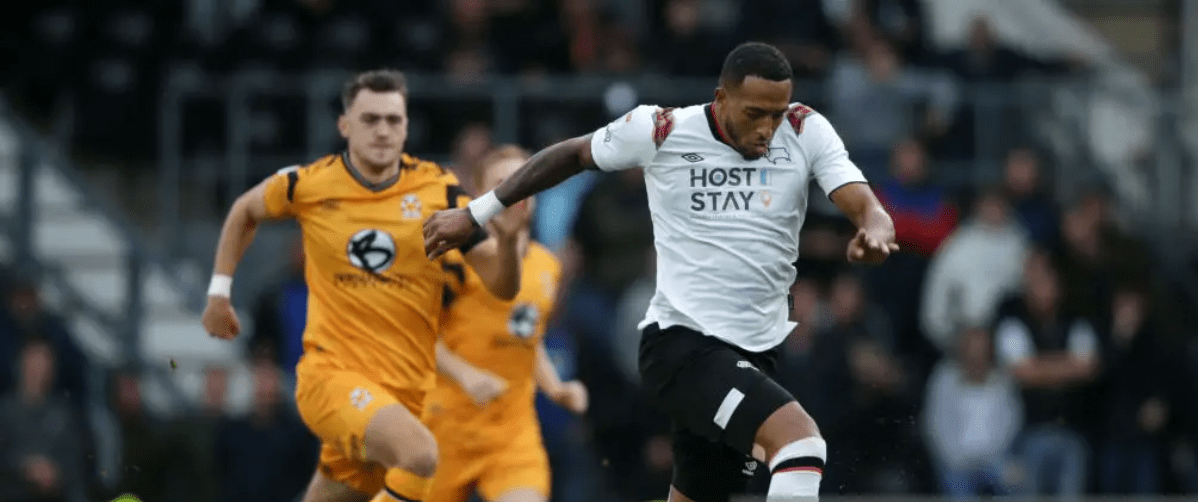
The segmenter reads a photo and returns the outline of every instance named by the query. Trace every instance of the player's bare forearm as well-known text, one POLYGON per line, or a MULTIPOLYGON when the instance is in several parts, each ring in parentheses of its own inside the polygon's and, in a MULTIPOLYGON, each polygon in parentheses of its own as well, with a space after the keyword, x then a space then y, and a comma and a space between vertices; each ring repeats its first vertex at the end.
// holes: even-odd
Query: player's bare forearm
POLYGON ((232 276, 246 251, 252 243, 259 223, 267 219, 265 206, 264 191, 264 185, 259 185, 248 191, 238 198, 232 206, 224 222, 217 247, 214 263, 214 274, 232 276))
POLYGON ((494 296, 505 301, 515 298, 520 288, 520 279, 522 271, 522 261, 519 257, 517 236, 491 236, 477 246, 464 256, 472 269, 477 273, 487 289, 494 296))
POLYGON ((835 190, 831 195, 832 200, 835 204, 850 220, 857 228, 881 235, 894 236, 894 222, 866 183, 849 183, 835 190))
POLYGON ((506 207, 556 185, 594 165, 590 151, 590 134, 584 136, 568 139, 548 147, 535 154, 518 171, 508 178, 495 189, 495 195, 506 207))
POLYGON ((443 341, 438 341, 436 345, 436 358, 437 368, 440 373, 461 384, 464 383, 466 371, 467 372, 477 369, 447 348, 443 341))
POLYGON ((553 397, 560 393, 562 388, 562 382, 558 374, 556 369, 548 355, 543 343, 538 345, 537 349, 535 369, 534 375, 538 386, 545 395, 553 397))

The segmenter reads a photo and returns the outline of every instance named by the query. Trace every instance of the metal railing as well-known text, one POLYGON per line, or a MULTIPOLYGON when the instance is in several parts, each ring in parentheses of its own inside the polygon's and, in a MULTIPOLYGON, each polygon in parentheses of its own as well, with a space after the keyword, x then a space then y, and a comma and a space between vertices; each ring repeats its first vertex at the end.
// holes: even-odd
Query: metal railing
MULTIPOLYGON (((197 193, 212 193, 219 187, 225 205, 264 175, 282 166, 308 160, 341 148, 336 128, 339 92, 349 71, 327 70, 288 74, 249 70, 221 77, 177 67, 167 73, 158 105, 158 202, 142 210, 157 217, 157 246, 135 245, 139 263, 163 264, 188 291, 194 308, 203 297, 202 280, 183 281, 175 266, 181 259, 205 267, 211 258, 211 241, 226 208, 216 198, 183 203, 197 193), (290 111, 303 122, 296 129, 303 138, 287 151, 260 152, 251 141, 255 131, 251 105, 264 98, 286 98, 299 109, 290 111), (204 100, 224 113, 216 125, 222 146, 206 153, 185 149, 185 129, 191 104, 204 100)), ((1185 190, 1187 177, 1195 176, 1176 125, 1184 108, 1161 96, 1151 151, 1156 154, 1146 175, 1132 171, 1132 163, 1101 169, 1091 149, 1089 124, 1093 119, 1094 93, 1107 92, 1098 81, 1027 81, 1016 85, 965 87, 959 98, 974 110, 973 126, 977 155, 966 164, 949 169, 960 185, 995 180, 1004 152, 1004 123, 995 119, 1005 112, 1019 115, 1036 128, 1028 133, 1038 142, 1053 147, 1054 184, 1060 196, 1068 196, 1073 188, 1098 179, 1118 185, 1130 179, 1142 185, 1139 198, 1129 198, 1136 228, 1152 233, 1159 242, 1181 229, 1198 227, 1185 205, 1195 203, 1185 190)), ((537 107, 602 110, 594 120, 577 120, 561 137, 585 133, 610 118, 607 108, 643 103, 677 106, 710 100, 714 79, 682 79, 647 76, 624 80, 600 77, 554 76, 531 80, 506 76, 492 76, 466 83, 438 74, 412 73, 408 75, 412 105, 450 105, 466 102, 476 104, 477 117, 461 117, 461 124, 478 118, 490 124, 497 141, 539 146, 527 127, 540 117, 537 107), (606 103, 623 92, 632 94, 621 106, 606 103)), ((822 104, 830 91, 823 82, 807 81, 796 84, 795 100, 822 104)), ((450 152, 416 149, 417 154, 437 160, 447 160, 450 152)), ((119 226, 131 243, 144 242, 124 221, 119 226)), ((454 130, 435 130, 431 136, 455 134, 454 130)), ((131 308, 130 319, 139 317, 131 308)))
MULTIPOLYGON (((347 71, 316 71, 293 75, 259 71, 247 71, 221 77, 180 69, 168 73, 159 104, 159 178, 161 201, 158 226, 170 256, 186 254, 181 236, 192 222, 186 220, 181 202, 186 189, 222 187, 226 204, 257 180, 249 179, 282 166, 318 157, 340 148, 335 125, 338 112, 336 104, 347 71), (303 111, 292 115, 303 117, 303 145, 288 152, 255 153, 250 141, 254 131, 250 103, 263 97, 289 99, 303 111), (203 98, 223 109, 223 148, 209 153, 185 153, 183 132, 189 104, 203 98)), ((714 79, 684 79, 645 77, 623 81, 597 77, 551 77, 528 81, 517 77, 488 77, 476 82, 460 83, 442 75, 408 74, 412 103, 484 102, 478 111, 491 124, 497 140, 536 146, 524 129, 535 117, 523 105, 533 103, 601 108, 620 84, 633 91, 637 102, 677 106, 710 100, 714 79)), ((993 119, 1003 111, 1016 110, 1037 124, 1052 123, 1058 141, 1073 147, 1056 160, 1067 163, 1056 171, 1058 188, 1067 189, 1101 174, 1093 168, 1086 146, 1084 123, 1088 120, 1087 95, 1089 90, 1085 82, 1039 82, 1016 85, 976 87, 962 93, 962 99, 976 110, 974 126, 978 155, 964 173, 956 171, 966 184, 993 179, 1004 152, 1002 123, 993 119), (1072 100, 1061 99, 1062 93, 1074 96, 1072 100)), ((822 82, 802 82, 796 85, 796 100, 820 102, 828 90, 822 82)), ((420 150, 419 155, 445 161, 449 152, 420 150)), ((562 131, 570 135, 584 133, 603 124, 596 122, 576 131, 562 131)), ((211 208, 206 217, 218 217, 222 208, 211 208)), ((433 134, 452 134, 457 131, 437 131, 433 134)))
MULTIPOLYGON (((16 136, 19 150, 17 199, 12 215, 0 223, 13 237, 17 267, 39 281, 53 286, 62 300, 61 311, 69 317, 78 317, 92 321, 101 328, 102 335, 109 337, 119 349, 119 364, 134 371, 146 369, 140 356, 140 338, 142 330, 144 289, 142 280, 148 267, 158 267, 169 274, 172 269, 165 258, 153 250, 135 231, 127 219, 101 196, 87 189, 83 178, 52 144, 19 118, 12 115, 5 103, 0 102, 0 121, 11 127, 16 136), (63 266, 46 262, 38 257, 34 246, 35 226, 38 216, 35 198, 37 193, 37 173, 38 169, 54 169, 73 186, 87 209, 103 215, 117 228, 121 238, 128 246, 124 259, 127 294, 125 303, 117 313, 107 312, 89 301, 68 279, 63 266)), ((175 384, 160 368, 149 373, 160 380, 169 391, 172 405, 186 407, 188 402, 175 384)), ((92 397, 99 399, 100 393, 92 397)))

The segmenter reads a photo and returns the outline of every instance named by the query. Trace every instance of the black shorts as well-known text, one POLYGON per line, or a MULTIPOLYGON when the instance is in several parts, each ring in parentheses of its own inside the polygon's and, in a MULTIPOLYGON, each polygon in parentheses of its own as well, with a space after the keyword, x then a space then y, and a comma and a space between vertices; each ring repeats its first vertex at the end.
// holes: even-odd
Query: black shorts
POLYGON ((696 502, 726 502, 731 495, 743 492, 759 466, 751 454, 757 430, 774 411, 795 399, 769 376, 775 371, 778 349, 754 353, 682 326, 673 326, 663 330, 655 323, 644 328, 640 348, 640 370, 642 383, 673 420, 674 487, 696 502))

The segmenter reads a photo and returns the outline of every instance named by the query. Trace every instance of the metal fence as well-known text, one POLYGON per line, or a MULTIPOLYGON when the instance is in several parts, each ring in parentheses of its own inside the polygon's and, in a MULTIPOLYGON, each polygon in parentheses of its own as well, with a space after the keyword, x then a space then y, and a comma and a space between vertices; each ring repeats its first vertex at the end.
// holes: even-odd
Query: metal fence
MULTIPOLYGON (((294 76, 254 70, 221 77, 181 69, 168 73, 158 108, 159 189, 161 198, 157 228, 171 255, 186 255, 185 235, 194 223, 220 217, 222 206, 266 174, 282 166, 313 159, 340 148, 335 123, 339 111, 338 98, 346 71, 317 71, 294 76), (267 104, 282 112, 290 147, 265 148, 254 145, 257 124, 253 109, 267 104), (212 115, 207 123, 219 130, 196 131, 188 124, 199 112, 212 115), (199 189, 214 197, 194 202, 187 196, 199 189), (196 145, 196 134, 209 135, 207 146, 196 145)), ((461 83, 443 75, 409 74, 414 133, 408 144, 421 156, 444 161, 449 156, 447 136, 457 132, 451 127, 476 120, 490 123, 497 141, 516 142, 532 147, 543 146, 543 135, 536 134, 537 122, 547 111, 572 115, 576 120, 561 127, 560 137, 585 133, 610 119, 609 109, 620 107, 621 96, 639 102, 676 106, 708 101, 712 95, 714 79, 683 79, 646 77, 624 80, 596 77, 554 77, 526 80, 515 77, 493 77, 461 83)), ((1056 187, 1063 191, 1108 175, 1096 167, 1087 137, 1094 89, 1090 82, 1055 81, 963 88, 960 102, 970 106, 976 156, 963 165, 944 168, 961 185, 994 180, 1007 145, 1001 139, 1013 136, 1005 117, 1016 116, 1027 130, 1014 132, 1053 149, 1056 187)), ((829 90, 822 82, 801 82, 796 85, 795 99, 811 103, 824 103, 829 90)), ((1176 197, 1157 200, 1177 211, 1176 197)), ((1174 179, 1160 187, 1182 186, 1174 179)))

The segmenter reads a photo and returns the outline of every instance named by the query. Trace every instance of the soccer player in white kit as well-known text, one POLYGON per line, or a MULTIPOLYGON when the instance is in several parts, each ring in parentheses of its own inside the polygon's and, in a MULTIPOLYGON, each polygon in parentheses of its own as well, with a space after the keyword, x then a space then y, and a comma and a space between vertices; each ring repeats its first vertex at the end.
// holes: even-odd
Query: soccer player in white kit
POLYGON ((754 445, 762 447, 771 472, 768 500, 816 499, 827 452, 817 426, 792 395, 771 379, 779 345, 795 325, 788 320, 788 290, 793 281, 810 180, 814 179, 858 229, 846 252, 851 262, 880 263, 897 248, 892 220, 874 196, 860 170, 849 159, 842 142, 826 118, 803 105, 791 102, 792 71, 782 52, 766 44, 746 42, 727 55, 712 103, 672 109, 643 104, 594 133, 560 142, 537 153, 524 166, 496 188, 463 208, 437 212, 425 224, 426 251, 433 257, 466 241, 478 228, 503 209, 587 169, 616 170, 643 167, 658 256, 657 289, 641 325, 640 368, 643 383, 672 418, 675 466, 669 500, 673 502, 727 502, 731 495, 743 492, 758 463, 752 456, 754 445))

